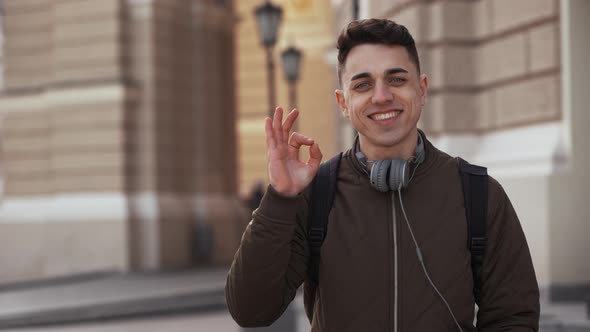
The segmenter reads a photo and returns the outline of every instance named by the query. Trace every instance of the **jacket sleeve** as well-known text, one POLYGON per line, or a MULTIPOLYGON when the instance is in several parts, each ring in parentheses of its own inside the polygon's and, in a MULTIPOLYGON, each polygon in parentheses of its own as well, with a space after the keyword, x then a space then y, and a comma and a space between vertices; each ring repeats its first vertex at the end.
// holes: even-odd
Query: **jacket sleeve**
POLYGON ((488 211, 488 234, 487 245, 482 266, 482 289, 477 318, 477 331, 538 331, 540 310, 538 285, 529 249, 520 223, 515 211, 502 187, 490 176, 488 211))
POLYGON ((270 185, 258 209, 253 212, 253 217, 243 235, 240 246, 235 256, 226 281, 225 293, 228 309, 235 321, 242 327, 253 327, 268 326, 281 316, 295 296, 297 290, 302 283, 306 274, 309 251, 305 235, 307 208, 307 201, 303 195, 291 198, 280 196, 270 185))

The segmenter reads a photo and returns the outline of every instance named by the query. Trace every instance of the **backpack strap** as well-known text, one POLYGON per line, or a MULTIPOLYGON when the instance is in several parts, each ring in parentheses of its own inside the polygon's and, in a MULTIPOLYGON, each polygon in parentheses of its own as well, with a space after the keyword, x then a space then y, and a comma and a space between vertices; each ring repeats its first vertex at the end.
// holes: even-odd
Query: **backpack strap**
POLYGON ((337 179, 340 162, 342 157, 342 152, 328 161, 321 164, 318 172, 311 185, 310 204, 310 208, 308 216, 308 242, 310 250, 307 279, 305 285, 304 301, 307 315, 311 322, 313 315, 313 309, 315 302, 315 296, 319 278, 319 264, 321 248, 327 233, 328 218, 330 210, 332 206, 336 189, 337 179))
POLYGON ((468 228, 468 241, 467 245, 471 253, 471 263, 474 285, 474 294, 476 303, 479 303, 482 283, 481 276, 482 264, 487 240, 486 235, 487 206, 488 200, 488 179, 487 168, 471 164, 457 156, 457 161, 461 177, 468 228))

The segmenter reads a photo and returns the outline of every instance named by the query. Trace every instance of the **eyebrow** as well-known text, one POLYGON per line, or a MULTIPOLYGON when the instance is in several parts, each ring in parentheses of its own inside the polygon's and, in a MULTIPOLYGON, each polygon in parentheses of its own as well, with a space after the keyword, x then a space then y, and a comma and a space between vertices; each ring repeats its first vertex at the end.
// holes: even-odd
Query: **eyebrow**
POLYGON ((407 73, 409 72, 405 69, 398 67, 396 68, 392 68, 385 71, 385 75, 390 75, 400 73, 407 73))
MULTIPOLYGON (((390 75, 400 73, 408 73, 408 71, 407 70, 400 67, 395 67, 397 68, 391 68, 384 71, 385 76, 386 75, 390 75)), ((362 73, 356 74, 351 77, 350 81, 354 81, 359 79, 371 77, 371 76, 368 72, 364 72, 362 73)))
POLYGON ((364 78, 372 77, 371 76, 368 72, 364 72, 362 73, 356 74, 352 76, 350 80, 353 81, 364 78))

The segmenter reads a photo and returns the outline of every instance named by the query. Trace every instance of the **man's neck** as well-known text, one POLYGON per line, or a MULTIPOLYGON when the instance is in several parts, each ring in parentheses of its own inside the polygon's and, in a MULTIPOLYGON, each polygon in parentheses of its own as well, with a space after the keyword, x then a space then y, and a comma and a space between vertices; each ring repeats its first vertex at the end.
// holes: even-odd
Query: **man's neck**
POLYGON ((366 143, 362 136, 359 137, 360 149, 368 161, 391 159, 403 159, 408 160, 414 157, 418 138, 418 133, 417 130, 410 133, 404 140, 393 146, 379 146, 366 143))

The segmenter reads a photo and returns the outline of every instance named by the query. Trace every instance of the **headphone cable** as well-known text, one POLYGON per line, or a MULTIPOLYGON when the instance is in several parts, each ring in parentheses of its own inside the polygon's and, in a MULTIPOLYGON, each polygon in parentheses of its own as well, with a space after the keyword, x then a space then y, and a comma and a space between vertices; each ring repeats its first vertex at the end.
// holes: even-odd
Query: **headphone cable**
POLYGON ((411 236, 416 248, 416 252, 419 262, 420 262, 426 277, 432 287, 442 300, 446 306, 460 332, 464 332, 463 331, 448 303, 444 297, 435 285, 431 279, 425 265, 422 254, 416 239, 414 235, 408 219, 403 205, 401 191, 401 186, 398 190, 398 195, 400 204, 402 211, 404 217, 409 230, 411 236))

